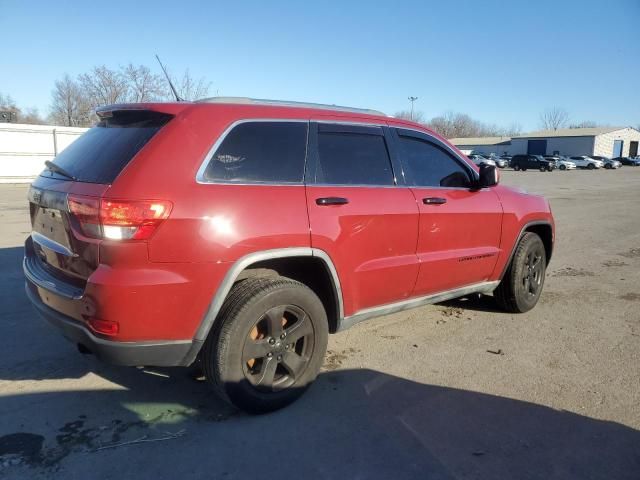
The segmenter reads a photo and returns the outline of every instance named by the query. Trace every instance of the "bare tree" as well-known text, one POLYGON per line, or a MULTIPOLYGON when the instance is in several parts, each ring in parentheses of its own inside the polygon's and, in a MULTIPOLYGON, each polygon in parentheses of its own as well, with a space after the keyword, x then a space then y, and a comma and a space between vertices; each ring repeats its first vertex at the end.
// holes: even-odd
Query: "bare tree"
POLYGON ((521 124, 517 122, 512 122, 509 126, 504 129, 504 136, 508 136, 511 137, 516 136, 522 134, 523 129, 521 124))
POLYGON ((0 108, 7 110, 12 110, 17 109, 16 103, 10 95, 6 95, 0 92, 0 108))
MULTIPOLYGON (((173 82, 179 96, 184 100, 196 100, 207 96, 211 87, 211 82, 202 77, 200 79, 196 80, 191 76, 188 69, 186 69, 181 78, 176 81, 176 78, 169 74, 169 76, 173 82)), ((173 95, 168 85, 166 87, 166 96, 173 98, 173 95)))
POLYGON ((120 71, 110 69, 103 65, 103 66, 94 67, 90 73, 81 74, 78 78, 81 86, 92 108, 104 105, 126 102, 129 100, 130 86, 124 74, 120 71))
POLYGON ((414 111, 412 116, 410 111, 403 110, 395 113, 394 117, 401 119, 413 121, 419 123, 424 123, 424 116, 423 112, 419 111, 414 111))
POLYGON ((46 120, 41 117, 37 108, 28 108, 24 111, 21 111, 18 120, 21 123, 26 124, 39 125, 43 125, 47 123, 46 120))
POLYGON ((557 130, 566 126, 568 122, 569 118, 567 111, 562 108, 558 107, 552 107, 541 114, 540 123, 543 129, 548 130, 557 130))
POLYGON ((137 67, 130 63, 122 69, 122 75, 127 82, 129 87, 129 96, 128 100, 134 102, 145 102, 162 100, 166 98, 166 89, 164 83, 165 81, 163 77, 157 74, 153 74, 148 67, 141 65, 137 67))
POLYGON ((3 121, 17 122, 20 113, 20 110, 11 96, 0 93, 0 110, 7 112, 10 112, 8 119, 3 121))
POLYGON ((72 79, 69 75, 65 75, 61 80, 57 80, 52 94, 52 103, 50 113, 50 122, 67 126, 89 126, 92 121, 92 108, 89 100, 84 93, 80 85, 72 79))

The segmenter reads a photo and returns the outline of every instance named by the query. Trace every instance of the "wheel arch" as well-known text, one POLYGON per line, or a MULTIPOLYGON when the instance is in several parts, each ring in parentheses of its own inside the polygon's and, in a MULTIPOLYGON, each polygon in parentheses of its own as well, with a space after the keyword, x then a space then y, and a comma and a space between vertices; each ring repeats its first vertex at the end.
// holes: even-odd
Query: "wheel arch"
POLYGON ((542 240, 545 250, 546 263, 548 265, 552 257, 554 240, 553 233, 553 226, 549 221, 543 220, 527 222, 521 229, 512 247, 511 252, 501 274, 500 278, 501 280, 504 276, 511 263, 517 247, 520 241, 525 234, 529 232, 537 234, 542 240))
POLYGON ((329 332, 337 332, 341 320, 344 316, 342 294, 339 278, 334 263, 326 252, 318 249, 307 247, 294 247, 254 252, 243 256, 230 267, 216 291, 206 313, 195 334, 192 348, 183 363, 188 364, 193 362, 217 319, 220 310, 232 287, 237 281, 254 276, 267 276, 277 274, 298 280, 311 288, 319 297, 326 309, 329 322, 329 332))

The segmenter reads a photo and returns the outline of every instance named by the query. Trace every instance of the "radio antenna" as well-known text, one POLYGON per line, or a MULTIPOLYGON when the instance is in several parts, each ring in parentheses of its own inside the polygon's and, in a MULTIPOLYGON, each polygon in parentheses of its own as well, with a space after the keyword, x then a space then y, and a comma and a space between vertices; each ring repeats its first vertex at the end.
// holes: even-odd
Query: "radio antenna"
POLYGON ((181 98, 180 98, 167 72, 158 55, 156 54, 155 56, 165 76, 174 95, 177 102, 181 102, 185 100, 181 98))

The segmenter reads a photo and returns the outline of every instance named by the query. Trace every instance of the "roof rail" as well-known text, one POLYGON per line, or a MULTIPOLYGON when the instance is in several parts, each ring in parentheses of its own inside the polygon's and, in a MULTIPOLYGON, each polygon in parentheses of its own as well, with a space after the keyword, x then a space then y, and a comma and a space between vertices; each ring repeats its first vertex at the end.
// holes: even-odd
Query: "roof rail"
POLYGON ((245 97, 212 97, 198 100, 194 103, 208 103, 231 104, 259 105, 272 106, 281 106, 303 108, 309 108, 336 111, 374 115, 383 116, 388 116, 382 112, 370 109, 365 109, 325 104, 290 101, 251 98, 245 97))

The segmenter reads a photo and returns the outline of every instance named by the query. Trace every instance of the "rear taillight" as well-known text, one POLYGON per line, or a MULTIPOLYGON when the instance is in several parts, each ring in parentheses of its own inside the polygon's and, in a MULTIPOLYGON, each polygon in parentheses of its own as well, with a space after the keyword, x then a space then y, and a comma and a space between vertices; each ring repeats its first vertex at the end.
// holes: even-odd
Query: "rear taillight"
POLYGON ((119 332, 119 323, 114 321, 104 320, 99 319, 95 318, 87 318, 87 324, 90 329, 97 333, 108 336, 116 336, 119 332))
POLYGON ((172 202, 152 200, 112 200, 68 194, 68 205, 70 213, 76 218, 84 235, 93 238, 100 238, 116 240, 144 240, 150 238, 161 222, 169 216, 172 208, 172 202))

